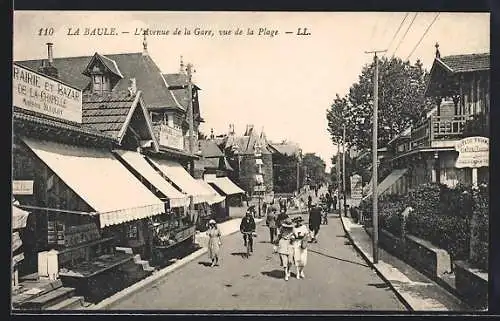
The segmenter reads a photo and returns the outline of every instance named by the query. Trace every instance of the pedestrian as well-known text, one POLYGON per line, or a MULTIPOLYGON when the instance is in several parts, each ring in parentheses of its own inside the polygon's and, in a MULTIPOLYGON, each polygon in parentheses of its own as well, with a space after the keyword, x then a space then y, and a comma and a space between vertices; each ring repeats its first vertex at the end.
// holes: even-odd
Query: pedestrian
POLYGON ((336 210, 337 208, 337 201, 338 203, 337 195, 334 195, 332 201, 333 210, 336 210))
POLYGON ((331 195, 327 190, 325 197, 326 198, 327 212, 330 212, 332 203, 332 199, 331 195))
POLYGON ((308 197, 308 204, 307 202, 308 210, 310 211, 312 204, 312 197, 310 194, 308 197))
POLYGON ((293 243, 292 244, 294 252, 293 256, 296 267, 296 279, 305 278, 304 269, 307 264, 307 242, 310 236, 309 230, 303 223, 303 218, 299 216, 300 217, 296 217, 291 221, 295 223, 292 234, 293 243))
POLYGON ((267 214, 267 210, 268 206, 266 202, 264 201, 262 205, 262 213, 259 217, 263 216, 261 215, 265 215, 267 214))
POLYGON ((276 222, 277 227, 281 228, 281 226, 282 222, 289 218, 288 214, 284 212, 280 212, 277 217, 276 222))
POLYGON ((208 228, 207 232, 206 232, 209 238, 208 242, 208 246, 209 256, 211 260, 211 267, 218 266, 220 246, 222 245, 221 238, 221 233, 214 219, 211 219, 208 224, 208 228))
POLYGON ((275 252, 279 253, 280 260, 280 264, 284 269, 284 277, 285 281, 288 281, 290 274, 290 269, 292 264, 294 251, 292 238, 293 236, 293 224, 288 218, 281 223, 280 232, 278 237, 275 243, 275 252))
POLYGON ((313 234, 312 238, 312 242, 317 243, 317 236, 319 232, 322 219, 322 217, 321 208, 316 204, 314 204, 311 209, 309 216, 309 228, 313 234))
POLYGON ((266 219, 266 224, 269 229, 270 233, 270 242, 274 244, 275 239, 277 236, 277 217, 276 213, 277 211, 275 207, 271 207, 266 219))

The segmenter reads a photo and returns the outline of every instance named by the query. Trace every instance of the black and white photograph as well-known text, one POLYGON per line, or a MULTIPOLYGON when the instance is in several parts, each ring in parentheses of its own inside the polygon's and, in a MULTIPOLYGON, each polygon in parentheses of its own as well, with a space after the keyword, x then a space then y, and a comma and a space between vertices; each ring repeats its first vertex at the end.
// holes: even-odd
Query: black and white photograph
POLYGON ((287 314, 302 311, 483 313, 488 311, 489 268, 490 46, 490 12, 376 11, 298 12, 284 11, 105 11, 13 10, 12 127, 11 314, 72 312, 77 313, 154 312, 185 311, 209 313, 273 311, 287 314))

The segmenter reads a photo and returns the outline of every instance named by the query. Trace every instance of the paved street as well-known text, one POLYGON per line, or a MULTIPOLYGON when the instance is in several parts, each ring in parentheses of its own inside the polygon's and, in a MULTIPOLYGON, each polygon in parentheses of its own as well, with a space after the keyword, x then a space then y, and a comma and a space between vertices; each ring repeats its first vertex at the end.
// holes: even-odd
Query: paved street
POLYGON ((395 295, 355 251, 346 239, 339 218, 331 214, 328 225, 321 226, 319 244, 310 244, 308 262, 305 271, 305 279, 297 280, 293 272, 290 281, 284 281, 282 269, 279 265, 279 259, 272 251, 272 246, 269 242, 268 230, 263 222, 258 224, 258 237, 254 247, 255 253, 247 260, 240 255, 244 250, 241 236, 238 232, 223 239, 221 266, 210 268, 208 256, 202 256, 167 276, 160 282, 130 296, 109 309, 147 309, 238 310, 267 309, 276 310, 406 310, 395 295))

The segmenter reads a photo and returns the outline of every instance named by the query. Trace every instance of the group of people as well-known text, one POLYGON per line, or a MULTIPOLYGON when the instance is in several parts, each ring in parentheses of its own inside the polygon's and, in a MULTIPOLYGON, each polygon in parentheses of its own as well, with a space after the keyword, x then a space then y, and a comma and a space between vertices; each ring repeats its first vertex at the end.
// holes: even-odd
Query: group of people
MULTIPOLYGON (((296 279, 305 278, 304 269, 307 264, 307 243, 318 243, 317 238, 322 220, 322 211, 319 204, 314 204, 311 199, 309 202, 309 226, 304 225, 304 220, 301 216, 297 216, 291 219, 282 207, 278 215, 276 207, 270 206, 267 212, 266 224, 269 229, 270 243, 273 244, 273 251, 279 255, 280 263, 284 270, 284 279, 288 281, 291 274, 292 265, 296 265, 296 279)), ((221 233, 214 220, 210 220, 207 234, 209 238, 208 248, 210 257, 212 261, 211 266, 217 266, 219 259, 219 251, 222 243, 221 238, 221 233)), ((255 235, 256 225, 254 217, 255 213, 255 209, 249 208, 240 223, 240 231, 243 235, 244 246, 249 245, 250 254, 253 252, 253 236, 255 235)))

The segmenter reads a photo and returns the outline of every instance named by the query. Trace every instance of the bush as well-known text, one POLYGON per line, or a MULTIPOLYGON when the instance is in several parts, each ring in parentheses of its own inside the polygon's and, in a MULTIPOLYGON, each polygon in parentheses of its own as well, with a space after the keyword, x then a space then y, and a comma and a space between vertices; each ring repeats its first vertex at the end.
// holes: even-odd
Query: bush
POLYGON ((487 185, 481 185, 478 191, 474 191, 474 202, 473 206, 474 216, 476 223, 473 227, 471 233, 477 238, 477 242, 472 250, 475 255, 471 255, 470 263, 478 268, 488 271, 489 231, 489 189, 487 185))

